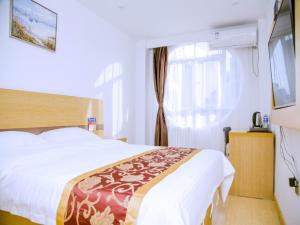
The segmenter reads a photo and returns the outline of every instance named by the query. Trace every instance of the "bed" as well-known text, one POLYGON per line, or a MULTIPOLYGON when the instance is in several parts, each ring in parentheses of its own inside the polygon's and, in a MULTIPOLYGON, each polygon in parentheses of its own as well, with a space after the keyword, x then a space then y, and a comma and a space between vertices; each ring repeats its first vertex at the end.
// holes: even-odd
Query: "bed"
MULTIPOLYGON (((89 133, 87 138, 69 138, 60 131, 66 132, 67 128, 53 131, 52 134, 58 131, 57 140, 44 138, 45 142, 33 140, 31 144, 13 147, 8 151, 0 148, 0 211, 0 222, 7 223, 9 215, 16 215, 14 224, 8 223, 12 225, 29 224, 29 219, 32 223, 39 224, 52 225, 57 224, 58 211, 65 192, 66 186, 72 179, 88 172, 125 159, 129 159, 138 155, 166 149, 162 147, 138 145, 133 145, 114 140, 105 140, 89 133)), ((139 207, 135 224, 140 225, 154 224, 159 225, 199 225, 204 221, 207 210, 212 203, 214 195, 219 191, 223 201, 225 201, 234 176, 234 169, 221 152, 207 149, 202 149, 187 160, 150 188, 144 195, 139 207)), ((43 104, 44 111, 48 112, 47 108, 50 101, 35 101, 35 99, 45 98, 44 94, 21 92, 1 89, 0 94, 0 103, 5 109, 0 113, 12 111, 7 108, 17 103, 23 102, 23 113, 17 115, 22 118, 17 126, 9 122, 13 113, 0 114, 0 127, 2 131, 20 130, 35 133, 56 128, 73 126, 85 128, 87 117, 94 116, 98 118, 102 115, 101 107, 93 112, 91 105, 83 102, 92 102, 97 106, 102 105, 95 100, 85 99, 75 100, 71 98, 77 107, 80 102, 84 104, 87 110, 81 110, 86 115, 72 115, 76 119, 81 116, 81 121, 70 121, 70 117, 67 125, 61 113, 55 113, 53 107, 62 104, 66 113, 66 105, 73 105, 68 101, 59 101, 66 96, 47 95, 46 99, 56 97, 55 106, 51 106, 52 113, 47 115, 47 125, 42 123, 45 119, 44 113, 39 112, 37 116, 42 118, 28 122, 23 126, 24 116, 28 110, 24 108, 28 107, 24 98, 30 94, 31 104, 43 104), (13 101, 6 100, 13 95, 13 101), (3 93, 7 95, 3 101, 3 93), (15 100, 20 97, 22 101, 15 100), (87 115, 87 111, 92 114, 87 115)), ((93 224, 103 224, 98 221, 93 224)), ((98 127, 103 128, 100 123, 98 127)), ((70 110, 73 114, 75 110, 70 110)), ((100 118, 98 122, 104 120, 100 118)))

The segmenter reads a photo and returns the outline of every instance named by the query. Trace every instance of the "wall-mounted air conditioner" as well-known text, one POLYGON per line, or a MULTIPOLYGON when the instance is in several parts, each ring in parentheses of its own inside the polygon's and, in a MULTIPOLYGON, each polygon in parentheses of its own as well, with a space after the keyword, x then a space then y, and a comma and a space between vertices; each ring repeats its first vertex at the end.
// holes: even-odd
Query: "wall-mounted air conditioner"
POLYGON ((233 48, 252 47, 256 47, 257 45, 257 26, 256 24, 253 24, 249 25, 239 26, 224 28, 214 30, 211 34, 210 42, 210 46, 212 49, 233 48))

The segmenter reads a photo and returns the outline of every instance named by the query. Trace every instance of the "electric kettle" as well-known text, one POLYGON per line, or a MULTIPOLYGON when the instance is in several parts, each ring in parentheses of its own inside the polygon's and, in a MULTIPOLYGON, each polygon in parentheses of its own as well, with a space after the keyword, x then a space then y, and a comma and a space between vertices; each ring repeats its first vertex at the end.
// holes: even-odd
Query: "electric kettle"
POLYGON ((254 113, 253 114, 252 119, 253 123, 253 127, 262 127, 262 121, 261 114, 260 112, 256 112, 254 113))

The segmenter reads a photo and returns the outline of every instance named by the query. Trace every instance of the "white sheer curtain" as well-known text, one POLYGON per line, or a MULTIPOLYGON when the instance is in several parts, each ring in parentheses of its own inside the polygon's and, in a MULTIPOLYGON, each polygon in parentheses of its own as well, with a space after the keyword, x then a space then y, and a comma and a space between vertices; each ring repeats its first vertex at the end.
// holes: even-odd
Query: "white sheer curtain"
MULTIPOLYGON (((208 43, 198 43, 172 47, 169 48, 169 66, 165 94, 165 112, 167 120, 169 143, 170 146, 183 146, 190 147, 211 148, 223 150, 224 146, 224 135, 222 129, 226 126, 230 126, 234 129, 248 129, 251 124, 251 114, 259 108, 258 93, 259 88, 258 79, 252 72, 252 49, 223 50, 210 50, 208 43)), ((147 144, 152 144, 153 117, 151 112, 157 107, 152 98, 153 93, 153 78, 150 71, 148 76, 147 107, 147 144)))

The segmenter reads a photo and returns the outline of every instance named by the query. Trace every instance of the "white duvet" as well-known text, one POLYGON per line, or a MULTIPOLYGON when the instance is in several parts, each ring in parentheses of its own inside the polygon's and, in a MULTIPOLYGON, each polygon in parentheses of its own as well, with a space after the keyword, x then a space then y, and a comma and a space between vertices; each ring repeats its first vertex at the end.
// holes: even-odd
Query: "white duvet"
MULTIPOLYGON (((73 178, 86 172, 148 150, 155 149, 151 146, 131 145, 119 141, 107 140, 100 140, 96 142, 82 142, 54 145, 43 145, 32 147, 25 147, 7 152, 1 150, 0 161, 0 209, 29 219, 37 224, 56 225, 56 211, 66 183, 73 178)), ((220 185, 224 202, 233 179, 234 169, 221 152, 205 149, 160 182, 147 193, 141 205, 136 225, 199 225, 205 217, 206 210, 212 201, 215 192, 220 185)))

